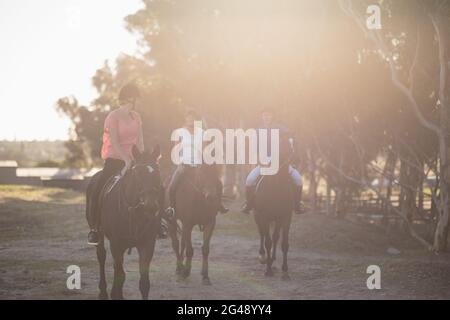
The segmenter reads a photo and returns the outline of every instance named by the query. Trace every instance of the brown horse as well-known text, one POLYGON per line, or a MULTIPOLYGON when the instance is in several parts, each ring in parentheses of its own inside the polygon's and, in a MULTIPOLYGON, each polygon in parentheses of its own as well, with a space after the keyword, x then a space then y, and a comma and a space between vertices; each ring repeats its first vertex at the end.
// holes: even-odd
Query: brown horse
POLYGON ((176 272, 178 276, 184 279, 190 275, 192 259, 194 252, 191 237, 193 228, 198 225, 203 232, 203 242, 202 251, 203 259, 201 275, 203 284, 207 285, 211 284, 208 272, 208 259, 210 246, 210 242, 216 222, 216 217, 218 210, 219 197, 217 191, 217 184, 218 174, 216 165, 202 165, 198 167, 185 167, 186 172, 183 179, 178 187, 176 194, 175 217, 168 225, 169 234, 172 240, 172 246, 177 258, 176 272), (181 223, 181 240, 178 239, 178 219, 181 223))
MULTIPOLYGON (((140 154, 135 147, 133 152, 135 164, 118 182, 114 183, 115 176, 107 182, 100 195, 100 216, 101 220, 99 234, 100 241, 97 247, 97 256, 100 266, 99 299, 108 299, 105 271, 106 254, 104 237, 109 238, 110 248, 114 262, 114 279, 111 294, 111 299, 123 299, 123 286, 125 279, 125 272, 123 268, 125 250, 136 247, 139 255, 139 265, 140 277, 139 286, 142 299, 148 299, 150 286, 149 275, 149 267, 153 256, 156 238, 160 227, 164 193, 162 187, 159 169, 157 161, 160 155, 159 146, 150 154, 140 154)), ((87 210, 93 210, 92 188, 95 184, 98 174, 92 178, 87 191, 87 210)))
POLYGON ((280 137, 280 167, 277 174, 264 176, 258 182, 255 195, 255 209, 254 218, 257 225, 260 236, 260 247, 259 251, 261 263, 266 264, 265 276, 273 276, 272 265, 276 258, 276 251, 279 238, 281 233, 282 238, 281 247, 283 254, 283 262, 282 266, 283 276, 284 281, 289 279, 288 271, 287 256, 289 245, 289 233, 294 205, 294 201, 292 185, 289 173, 289 162, 292 150, 287 139, 280 137), (271 228, 273 231, 271 235, 271 228))

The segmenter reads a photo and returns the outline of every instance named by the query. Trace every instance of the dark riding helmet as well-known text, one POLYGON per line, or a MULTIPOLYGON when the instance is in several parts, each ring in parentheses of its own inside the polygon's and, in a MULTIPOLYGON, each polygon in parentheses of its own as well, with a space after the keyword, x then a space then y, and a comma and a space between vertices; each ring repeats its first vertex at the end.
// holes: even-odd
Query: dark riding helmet
POLYGON ((138 98, 140 98, 140 93, 139 89, 135 84, 131 83, 129 83, 122 87, 119 93, 119 101, 125 101, 134 100, 138 98))

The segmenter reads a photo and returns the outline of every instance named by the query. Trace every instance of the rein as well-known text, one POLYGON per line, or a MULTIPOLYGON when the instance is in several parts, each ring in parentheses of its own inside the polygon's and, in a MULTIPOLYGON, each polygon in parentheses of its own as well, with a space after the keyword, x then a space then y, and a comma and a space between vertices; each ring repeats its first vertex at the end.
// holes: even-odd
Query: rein
MULTIPOLYGON (((132 204, 127 200, 126 194, 124 190, 123 183, 119 184, 119 191, 118 204, 119 212, 122 212, 122 201, 125 205, 127 214, 128 214, 129 228, 129 236, 132 240, 137 241, 142 234, 137 234, 137 229, 133 231, 133 223, 132 225, 133 214, 139 209, 145 207, 145 201, 139 196, 136 204, 132 204)), ((147 223, 141 229, 145 231, 152 221, 152 219, 148 219, 147 223)), ((157 188, 155 188, 152 191, 158 192, 157 188)), ((131 250, 131 246, 129 252, 129 254, 131 250)), ((153 168, 150 170, 154 170, 153 168)), ((124 175, 122 178, 126 176, 124 175)))

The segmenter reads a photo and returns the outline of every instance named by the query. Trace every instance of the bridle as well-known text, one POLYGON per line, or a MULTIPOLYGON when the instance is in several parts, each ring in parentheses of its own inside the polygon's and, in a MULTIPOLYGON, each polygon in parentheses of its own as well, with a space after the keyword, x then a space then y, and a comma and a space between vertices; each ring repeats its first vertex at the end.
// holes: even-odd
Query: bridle
MULTIPOLYGON (((119 188, 118 207, 119 211, 122 211, 122 203, 125 204, 125 208, 128 215, 129 225, 129 233, 130 237, 137 241, 142 234, 138 234, 132 230, 133 226, 132 220, 139 209, 147 207, 146 201, 143 196, 144 191, 141 190, 138 195, 136 203, 133 203, 127 199, 126 193, 124 187, 125 183, 120 183, 119 188)), ((134 164, 130 170, 125 173, 123 177, 130 171, 134 172, 133 170, 140 166, 146 166, 148 171, 152 173, 159 170, 150 165, 134 164)), ((149 190, 144 190, 159 195, 161 185, 155 185, 149 190)), ((147 228, 153 221, 153 219, 147 219, 147 223, 140 228, 144 233, 147 228)), ((157 212, 158 208, 154 211, 157 212)), ((137 232, 137 226, 135 230, 137 232)))
MULTIPOLYGON (((119 189, 119 209, 122 200, 125 204, 128 212, 133 212, 140 208, 145 207, 146 203, 145 204, 145 200, 143 197, 144 191, 142 191, 138 194, 137 201, 136 203, 132 203, 127 199, 125 191, 123 185, 125 184, 121 183, 119 189)), ((140 165, 136 164, 132 166, 132 168, 128 171, 132 171, 135 169, 139 166, 146 166, 150 173, 155 172, 153 171, 158 170, 149 165, 140 165)), ((159 187, 161 186, 155 186, 148 190, 157 194, 159 191, 159 187)), ((124 177, 127 173, 127 171, 124 175, 124 177)))

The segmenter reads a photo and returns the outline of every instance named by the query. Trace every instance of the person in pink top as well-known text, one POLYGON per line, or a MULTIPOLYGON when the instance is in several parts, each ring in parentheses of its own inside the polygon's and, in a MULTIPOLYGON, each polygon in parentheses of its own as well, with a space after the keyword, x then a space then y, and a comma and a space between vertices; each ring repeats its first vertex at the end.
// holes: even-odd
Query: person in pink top
MULTIPOLYGON (((104 166, 93 196, 94 201, 98 204, 98 199, 101 191, 106 183, 111 177, 120 173, 124 174, 126 170, 130 168, 133 160, 132 151, 133 146, 136 146, 141 153, 144 151, 144 145, 142 129, 142 122, 139 113, 135 111, 136 100, 141 96, 139 90, 134 84, 127 84, 119 91, 119 107, 108 114, 104 122, 103 139, 103 143, 101 151, 101 156, 104 161, 104 166)), ((92 228, 88 236, 88 243, 94 245, 98 244, 99 215, 98 210, 91 210, 95 216, 90 218, 92 228)))

